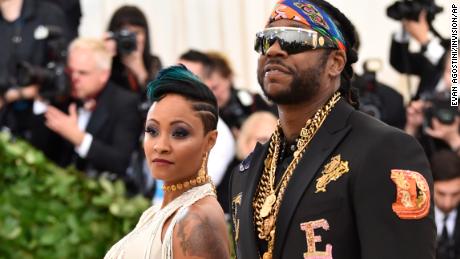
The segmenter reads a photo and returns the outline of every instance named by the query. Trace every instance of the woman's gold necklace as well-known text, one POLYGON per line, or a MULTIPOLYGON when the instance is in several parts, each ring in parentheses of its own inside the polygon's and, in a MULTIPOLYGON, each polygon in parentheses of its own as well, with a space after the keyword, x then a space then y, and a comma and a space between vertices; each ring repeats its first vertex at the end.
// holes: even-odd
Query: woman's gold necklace
POLYGON ((336 92, 326 104, 316 112, 312 118, 308 119, 305 125, 301 130, 299 139, 297 143, 297 149, 294 153, 294 157, 286 170, 283 174, 280 180, 280 184, 275 188, 275 174, 278 160, 280 145, 280 126, 278 121, 278 126, 271 138, 268 154, 264 162, 264 171, 260 180, 255 197, 253 201, 254 215, 254 220, 256 225, 259 238, 268 241, 268 249, 263 255, 263 259, 271 259, 273 253, 276 227, 275 225, 281 202, 290 179, 307 146, 318 130, 334 106, 340 100, 340 93, 336 92))
POLYGON ((203 158, 201 166, 198 172, 198 176, 194 178, 180 183, 169 185, 165 185, 162 187, 163 191, 167 192, 185 189, 199 185, 204 184, 208 182, 212 182, 210 177, 207 173, 207 165, 208 153, 205 153, 204 157, 203 158))
POLYGON ((211 179, 209 175, 200 175, 190 180, 185 181, 180 183, 169 185, 165 185, 162 187, 163 191, 167 192, 179 190, 186 189, 190 187, 194 187, 194 186, 206 183, 211 181, 211 179))

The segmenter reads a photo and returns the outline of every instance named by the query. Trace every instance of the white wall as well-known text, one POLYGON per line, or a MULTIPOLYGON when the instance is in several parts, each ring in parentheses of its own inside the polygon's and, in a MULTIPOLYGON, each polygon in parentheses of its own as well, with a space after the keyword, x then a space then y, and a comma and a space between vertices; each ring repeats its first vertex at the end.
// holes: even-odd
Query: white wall
MULTIPOLYGON (((236 75, 236 85, 253 90, 259 90, 256 78, 256 68, 257 54, 253 49, 254 34, 263 27, 276 0, 81 0, 83 16, 80 28, 80 34, 84 36, 100 36, 105 29, 112 14, 118 7, 125 4, 136 5, 144 11, 149 22, 153 46, 153 52, 161 58, 164 65, 173 65, 180 54, 190 48, 195 48, 203 51, 212 50, 224 52, 232 62, 236 75)), ((403 94, 407 95, 406 81, 388 64, 390 40, 392 32, 400 28, 400 24, 386 17, 385 13, 386 7, 393 3, 393 0, 330 0, 336 6, 354 23, 360 34, 361 40, 360 60, 355 67, 357 71, 361 71, 361 62, 368 58, 380 58, 384 63, 383 70, 378 74, 378 78, 383 82, 400 90, 403 94)), ((444 7, 444 12, 436 17, 435 27, 446 38, 449 34, 449 22, 450 6, 453 0, 437 0, 438 4, 444 7)))

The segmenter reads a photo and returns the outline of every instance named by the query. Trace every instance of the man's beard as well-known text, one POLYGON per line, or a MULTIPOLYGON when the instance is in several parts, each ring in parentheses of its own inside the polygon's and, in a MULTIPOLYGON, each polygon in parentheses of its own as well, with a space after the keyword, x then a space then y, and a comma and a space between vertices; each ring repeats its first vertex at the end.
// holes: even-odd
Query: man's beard
POLYGON ((327 61, 327 55, 323 55, 318 62, 318 66, 314 66, 302 71, 296 72, 291 69, 286 67, 294 77, 290 84, 283 90, 273 94, 268 93, 263 84, 264 80, 264 71, 259 72, 258 81, 261 87, 264 94, 268 99, 277 104, 298 104, 310 101, 315 97, 319 90, 320 86, 320 78, 324 71, 324 68, 327 61))

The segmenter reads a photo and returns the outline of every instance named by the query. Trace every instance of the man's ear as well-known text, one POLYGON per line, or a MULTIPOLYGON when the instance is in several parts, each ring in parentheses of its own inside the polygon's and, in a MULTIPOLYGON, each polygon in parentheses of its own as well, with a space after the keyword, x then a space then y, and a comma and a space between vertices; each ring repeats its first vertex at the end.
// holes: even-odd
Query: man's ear
POLYGON ((347 60, 345 51, 343 50, 335 50, 329 55, 328 66, 328 72, 331 77, 336 77, 340 75, 344 68, 347 60))
POLYGON ((206 150, 208 153, 212 149, 216 142, 218 134, 217 130, 213 130, 209 132, 206 135, 205 141, 207 142, 206 145, 206 150))

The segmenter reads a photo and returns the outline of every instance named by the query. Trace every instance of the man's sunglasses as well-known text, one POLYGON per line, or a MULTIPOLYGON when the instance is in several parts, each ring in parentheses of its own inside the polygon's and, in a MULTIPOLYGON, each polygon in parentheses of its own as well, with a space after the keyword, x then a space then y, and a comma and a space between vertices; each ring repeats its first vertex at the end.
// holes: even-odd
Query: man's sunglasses
POLYGON ((317 31, 307 29, 292 27, 270 27, 272 28, 267 28, 262 31, 257 33, 254 47, 257 52, 263 55, 265 55, 270 47, 278 40, 281 49, 289 54, 295 54, 314 49, 321 48, 328 48, 337 49, 337 44, 327 37, 320 36, 317 31))

